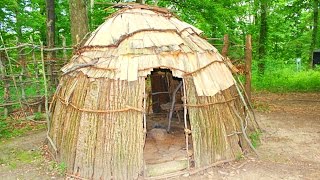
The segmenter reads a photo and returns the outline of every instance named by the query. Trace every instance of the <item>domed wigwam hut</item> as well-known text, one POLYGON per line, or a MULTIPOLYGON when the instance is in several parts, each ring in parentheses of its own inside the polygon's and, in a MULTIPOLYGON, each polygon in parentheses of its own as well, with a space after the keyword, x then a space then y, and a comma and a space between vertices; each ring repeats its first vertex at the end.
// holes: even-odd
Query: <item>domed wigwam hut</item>
POLYGON ((62 68, 63 74, 54 96, 51 108, 50 127, 48 135, 50 150, 58 162, 64 162, 67 166, 67 175, 74 177, 80 177, 86 179, 134 179, 140 176, 147 176, 145 172, 148 166, 144 159, 144 150, 146 139, 148 120, 146 114, 147 105, 146 78, 155 70, 169 70, 175 78, 182 82, 182 92, 184 124, 185 148, 185 159, 187 163, 187 170, 201 168, 220 161, 232 160, 250 150, 250 142, 244 132, 256 129, 248 110, 243 105, 243 101, 231 72, 226 65, 223 58, 216 49, 200 36, 202 31, 193 26, 179 20, 166 9, 135 4, 123 5, 121 9, 112 15, 94 31, 83 46, 79 48, 69 63, 62 68))

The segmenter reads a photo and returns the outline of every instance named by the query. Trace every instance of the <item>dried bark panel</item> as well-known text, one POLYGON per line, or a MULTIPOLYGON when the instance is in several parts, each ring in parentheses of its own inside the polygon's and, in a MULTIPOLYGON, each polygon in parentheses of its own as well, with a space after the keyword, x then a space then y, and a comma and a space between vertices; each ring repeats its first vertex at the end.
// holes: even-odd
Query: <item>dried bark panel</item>
POLYGON ((217 103, 212 105, 196 107, 189 107, 189 116, 191 125, 193 142, 195 163, 196 168, 205 166, 213 163, 219 160, 230 159, 234 158, 238 155, 242 154, 243 150, 238 143, 239 139, 243 145, 247 144, 242 139, 241 134, 230 135, 236 132, 241 132, 240 123, 231 110, 231 106, 225 106, 229 104, 234 106, 235 105, 233 101, 222 103, 233 98, 233 97, 228 89, 214 96, 206 97, 196 95, 196 91, 193 84, 193 80, 190 78, 186 80, 187 101, 189 105, 199 105, 217 103))
MULTIPOLYGON (((59 84, 64 84, 63 85, 59 92, 56 93, 55 105, 54 110, 52 114, 51 126, 51 130, 49 134, 52 138, 58 149, 57 159, 64 162, 68 164, 73 164, 76 145, 78 133, 79 117, 80 119, 79 113, 82 113, 77 110, 73 108, 62 103, 60 99, 65 99, 65 96, 68 89, 70 89, 70 85, 77 81, 80 84, 86 84, 87 79, 83 77, 79 77, 78 79, 72 78, 68 78, 63 78, 59 84)), ((73 103, 78 107, 83 107, 84 98, 86 95, 86 87, 78 85, 74 90, 72 94, 74 95, 69 98, 69 103, 73 103)), ((68 166, 69 171, 73 166, 68 166)))
MULTIPOLYGON (((97 129, 98 128, 97 124, 98 118, 97 119, 98 113, 92 113, 82 112, 80 116, 79 123, 79 130, 76 149, 76 153, 73 171, 77 174, 79 173, 81 177, 91 177, 94 173, 94 163, 96 143, 97 129)), ((97 80, 95 80, 84 85, 88 88, 87 92, 87 96, 85 97, 84 104, 83 108, 93 110, 98 109, 98 93, 100 88, 99 84, 97 80)))
POLYGON ((143 121, 142 123, 143 116, 142 112, 134 110, 105 113, 91 112, 87 112, 80 109, 91 110, 119 110, 131 107, 138 109, 142 109, 144 85, 145 81, 142 77, 137 81, 133 82, 105 79, 107 78, 91 79, 81 74, 76 77, 67 76, 61 80, 62 87, 56 95, 57 96, 53 112, 50 135, 58 149, 57 159, 61 162, 66 162, 68 173, 77 175, 81 177, 97 179, 128 179, 137 178, 143 169, 143 150, 144 144, 143 121), (65 104, 68 100, 69 105, 65 104))
MULTIPOLYGON (((74 158, 77 146, 76 144, 78 140, 78 134, 80 129, 79 128, 81 113, 83 112, 80 112, 76 109, 71 107, 67 107, 67 113, 65 118, 62 119, 65 121, 63 128, 62 139, 63 141, 61 145, 61 153, 62 157, 66 162, 67 163, 74 163, 74 158)), ((87 88, 86 86, 82 86, 82 84, 88 84, 88 79, 84 76, 80 76, 82 77, 76 78, 72 81, 77 82, 76 86, 71 95, 69 99, 69 102, 75 104, 75 106, 79 107, 83 107, 87 93, 87 88)), ((69 166, 70 170, 73 167, 69 166)), ((69 84, 72 85, 71 81, 69 84)))

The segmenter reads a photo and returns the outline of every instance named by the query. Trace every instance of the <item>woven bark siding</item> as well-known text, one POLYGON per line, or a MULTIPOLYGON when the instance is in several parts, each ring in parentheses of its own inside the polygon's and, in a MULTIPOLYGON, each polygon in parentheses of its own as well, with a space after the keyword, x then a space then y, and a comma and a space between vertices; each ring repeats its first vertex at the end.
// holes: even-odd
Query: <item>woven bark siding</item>
POLYGON ((232 159, 242 154, 247 147, 247 143, 241 139, 241 134, 235 134, 235 132, 241 132, 240 122, 237 119, 230 107, 239 105, 235 96, 232 92, 233 86, 229 89, 222 91, 222 92, 210 97, 197 96, 193 81, 191 78, 187 78, 186 81, 187 101, 192 132, 193 143, 195 164, 196 168, 203 167, 220 160, 225 160, 232 159))
POLYGON ((53 140, 57 147, 58 151, 57 160, 67 164, 68 174, 70 174, 85 178, 102 179, 128 179, 137 178, 142 171, 143 167, 143 154, 144 138, 142 118, 143 85, 144 83, 144 77, 134 82, 111 80, 103 78, 92 80, 83 75, 80 75, 75 78, 67 76, 61 80, 62 88, 56 93, 54 110, 53 110, 50 136, 53 140), (127 108, 132 106, 132 110, 127 108))

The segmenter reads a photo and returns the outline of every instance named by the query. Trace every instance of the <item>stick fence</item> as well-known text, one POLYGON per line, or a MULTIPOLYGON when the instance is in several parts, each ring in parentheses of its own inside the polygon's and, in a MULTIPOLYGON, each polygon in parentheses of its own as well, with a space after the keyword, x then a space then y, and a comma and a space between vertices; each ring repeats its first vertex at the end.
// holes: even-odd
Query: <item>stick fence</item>
POLYGON ((66 47, 64 42, 64 47, 47 48, 41 45, 41 43, 37 44, 31 39, 31 43, 19 44, 15 46, 9 46, 4 44, 3 39, 0 46, 0 116, 8 117, 8 115, 20 112, 20 116, 26 117, 36 112, 44 112, 46 95, 45 90, 48 90, 48 99, 52 96, 58 84, 59 78, 61 74, 60 68, 67 63, 71 56, 73 48, 66 47), (47 88, 44 87, 46 83, 47 88))

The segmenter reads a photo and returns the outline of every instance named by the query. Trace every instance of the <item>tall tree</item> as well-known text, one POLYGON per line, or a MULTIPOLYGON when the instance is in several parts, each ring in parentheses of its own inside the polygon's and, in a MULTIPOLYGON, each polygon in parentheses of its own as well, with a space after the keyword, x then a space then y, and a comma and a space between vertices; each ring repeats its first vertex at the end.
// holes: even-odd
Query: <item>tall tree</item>
POLYGON ((259 74, 264 74, 265 66, 265 60, 264 60, 266 53, 267 32, 267 0, 261 0, 260 3, 260 32, 259 39, 258 58, 258 68, 259 74))
POLYGON ((319 12, 319 0, 313 0, 313 25, 312 36, 310 48, 310 55, 309 57, 310 67, 314 66, 313 65, 313 52, 316 46, 318 41, 317 42, 318 36, 317 38, 318 30, 318 21, 319 17, 318 14, 319 16, 318 10, 319 12))
MULTIPOLYGON (((55 7, 54 0, 46 0, 46 14, 47 18, 46 23, 47 31, 46 35, 47 39, 46 40, 48 49, 49 48, 53 48, 55 44, 55 7)), ((47 73, 51 75, 54 67, 54 53, 53 51, 49 51, 47 54, 47 73)), ((52 87, 52 82, 54 78, 51 77, 53 76, 48 76, 48 81, 49 87, 52 87)))
POLYGON ((144 4, 144 0, 136 0, 135 2, 137 3, 144 4))
POLYGON ((75 45, 79 43, 85 36, 89 31, 89 27, 87 11, 86 4, 84 0, 70 0, 69 3, 70 14, 71 24, 71 30, 72 44, 75 45))
POLYGON ((47 26, 47 46, 50 48, 54 47, 55 41, 55 7, 54 0, 46 0, 46 4, 47 20, 46 24, 47 26))

